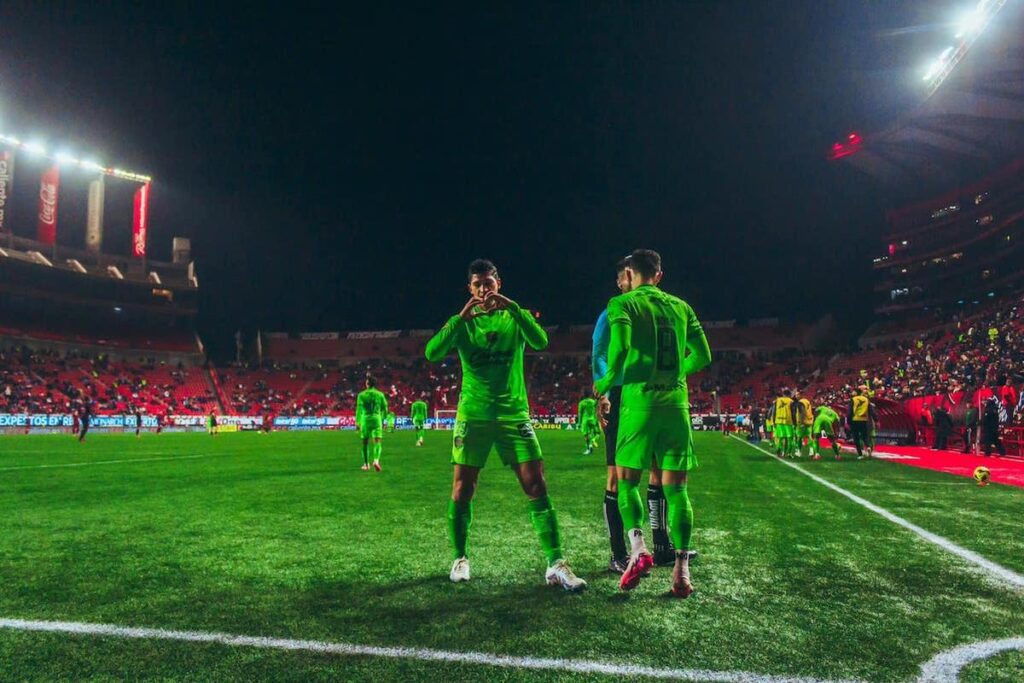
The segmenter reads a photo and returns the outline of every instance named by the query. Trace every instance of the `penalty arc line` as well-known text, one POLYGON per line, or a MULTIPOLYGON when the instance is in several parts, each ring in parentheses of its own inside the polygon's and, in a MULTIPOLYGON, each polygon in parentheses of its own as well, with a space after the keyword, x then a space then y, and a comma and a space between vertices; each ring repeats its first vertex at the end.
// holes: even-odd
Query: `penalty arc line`
POLYGON ((361 656, 489 666, 502 668, 540 670, 713 683, 857 683, 853 681, 830 681, 817 678, 768 675, 739 671, 717 671, 701 669, 679 669, 586 660, 502 655, 477 652, 458 652, 424 648, 372 646, 322 641, 236 635, 214 632, 168 630, 152 628, 136 628, 94 623, 0 619, 0 628, 25 631, 122 638, 208 643, 228 646, 289 651, 302 651, 347 656, 361 656))
POLYGON ((998 564, 941 536, 927 530, 877 505, 872 503, 825 479, 758 446, 730 434, 735 440, 768 455, 774 459, 886 519, 912 532, 921 538, 970 563, 985 571, 988 575, 1002 583, 1017 589, 1024 589, 1024 576, 998 564))
POLYGON ((34 465, 18 466, 0 467, 0 471, 10 471, 34 469, 66 468, 73 467, 86 467, 90 466, 145 462, 173 461, 177 460, 202 458, 209 457, 221 457, 214 454, 198 454, 194 455, 178 456, 152 458, 135 458, 114 460, 98 461, 92 461, 72 463, 61 463, 34 465))

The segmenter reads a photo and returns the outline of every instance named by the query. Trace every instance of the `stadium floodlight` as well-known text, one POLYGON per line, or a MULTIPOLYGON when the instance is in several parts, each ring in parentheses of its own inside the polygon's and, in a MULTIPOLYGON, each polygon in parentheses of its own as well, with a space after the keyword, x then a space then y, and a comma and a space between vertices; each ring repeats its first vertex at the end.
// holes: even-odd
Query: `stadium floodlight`
POLYGON ((40 142, 33 141, 21 145, 22 149, 32 154, 40 156, 46 156, 46 151, 44 145, 40 142))
POLYGON ((947 64, 955 49, 953 46, 948 46, 943 52, 928 68, 922 80, 928 81, 932 80, 947 64))
POLYGON ((991 9, 989 0, 981 0, 974 9, 962 15, 956 22, 957 30, 955 36, 958 39, 966 37, 976 33, 983 29, 985 25, 991 9))
POLYGON ((56 161, 60 164, 72 164, 79 165, 81 162, 75 157, 69 153, 65 152, 58 152, 54 157, 56 161))
POLYGON ((79 165, 84 169, 99 172, 103 172, 107 169, 100 164, 93 161, 78 161, 79 165))

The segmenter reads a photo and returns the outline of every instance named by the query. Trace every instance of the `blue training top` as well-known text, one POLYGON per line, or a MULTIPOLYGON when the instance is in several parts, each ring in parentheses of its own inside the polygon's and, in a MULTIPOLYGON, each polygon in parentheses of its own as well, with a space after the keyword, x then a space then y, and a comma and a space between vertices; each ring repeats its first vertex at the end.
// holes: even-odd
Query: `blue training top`
MULTIPOLYGON (((605 309, 600 314, 595 325, 592 340, 592 376, 595 381, 605 375, 608 369, 608 354, 610 343, 610 327, 607 317, 607 310, 605 309)), ((623 376, 621 372, 613 381, 613 386, 623 386, 623 376)))

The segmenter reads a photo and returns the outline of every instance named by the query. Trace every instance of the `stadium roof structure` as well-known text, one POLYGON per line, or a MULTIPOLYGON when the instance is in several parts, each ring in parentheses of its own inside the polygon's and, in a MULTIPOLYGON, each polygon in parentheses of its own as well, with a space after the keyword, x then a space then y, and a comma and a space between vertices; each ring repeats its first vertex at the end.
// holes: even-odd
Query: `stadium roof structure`
POLYGON ((951 186, 985 173, 1013 158, 1024 155, 1024 45, 1019 41, 1024 32, 1024 3, 1014 0, 987 0, 979 4, 979 11, 987 11, 991 14, 975 35, 959 39, 958 45, 943 54, 926 76, 923 100, 911 111, 885 129, 874 133, 850 134, 850 139, 835 143, 828 155, 831 159, 853 167, 888 185, 951 186))

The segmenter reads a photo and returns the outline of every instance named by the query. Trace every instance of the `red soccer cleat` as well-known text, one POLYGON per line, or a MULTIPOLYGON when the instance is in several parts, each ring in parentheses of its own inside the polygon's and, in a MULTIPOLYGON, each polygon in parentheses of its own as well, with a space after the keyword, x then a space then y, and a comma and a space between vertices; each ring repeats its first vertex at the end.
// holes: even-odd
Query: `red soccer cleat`
POLYGON ((374 470, 377 472, 381 472, 382 469, 380 464, 378 460, 374 460, 373 465, 374 470))
POLYGON ((636 588, 642 578, 649 574, 650 570, 654 565, 654 559, 652 555, 648 553, 640 553, 635 557, 631 558, 620 580, 620 589, 626 591, 636 588))

